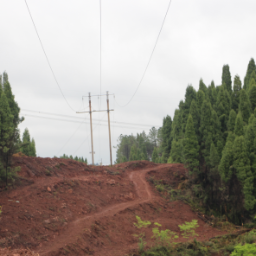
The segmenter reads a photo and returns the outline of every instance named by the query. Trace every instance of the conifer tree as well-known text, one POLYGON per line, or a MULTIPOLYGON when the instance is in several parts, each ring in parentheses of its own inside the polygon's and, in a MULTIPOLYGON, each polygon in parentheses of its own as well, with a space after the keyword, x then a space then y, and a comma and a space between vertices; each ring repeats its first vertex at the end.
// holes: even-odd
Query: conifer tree
POLYGON ((4 91, 1 92, 0 105, 0 162, 1 162, 4 169, 6 169, 6 176, 7 174, 7 168, 9 165, 12 153, 10 149, 11 149, 13 141, 12 140, 14 130, 13 119, 14 118, 9 107, 8 100, 6 96, 4 91))
POLYGON ((251 108, 249 98, 247 93, 243 88, 240 93, 240 94, 239 111, 241 112, 244 122, 248 123, 248 120, 250 116, 251 112, 251 108))
POLYGON ((212 128, 211 124, 212 116, 212 111, 211 104, 205 100, 202 105, 201 111, 200 130, 200 139, 199 144, 200 142, 200 148, 201 154, 207 166, 208 164, 208 167, 210 163, 209 160, 210 152, 210 148, 212 141, 212 128))
POLYGON ((234 83, 232 95, 232 109, 233 109, 237 112, 238 110, 240 98, 240 92, 242 88, 242 83, 239 76, 237 74, 234 79, 234 83))
POLYGON ((218 165, 220 160, 219 159, 219 155, 217 151, 217 149, 214 144, 215 143, 211 143, 210 152, 210 164, 211 168, 212 168, 216 170, 217 170, 218 165))
POLYGON ((162 134, 163 138, 162 145, 163 150, 162 157, 162 161, 163 163, 167 163, 168 158, 171 150, 171 138, 172 124, 172 120, 170 116, 168 115, 163 119, 162 134))
POLYGON ((205 99, 205 94, 202 90, 198 90, 197 95, 197 104, 199 115, 199 116, 201 115, 201 111, 202 105, 205 99))
POLYGON ((204 93, 206 97, 207 89, 207 88, 203 81, 203 79, 200 79, 199 86, 199 90, 202 90, 204 93))
POLYGON ((158 152, 156 146, 153 151, 152 158, 152 162, 157 163, 158 163, 158 152))
POLYGON ((199 159, 198 161, 199 155, 199 149, 198 140, 195 131, 194 127, 193 120, 192 116, 189 114, 185 133, 184 144, 183 151, 184 149, 184 158, 185 162, 191 171, 197 173, 199 169, 199 159))
POLYGON ((173 161, 173 163, 183 163, 183 139, 179 139, 178 141, 174 140, 172 142, 172 146, 170 155, 173 161))
POLYGON ((250 163, 248 155, 248 152, 246 148, 245 140, 243 136, 237 136, 234 142, 233 151, 233 167, 235 168, 237 177, 242 184, 243 186, 243 192, 245 200, 244 205, 244 206, 246 210, 250 210, 254 208, 255 202, 255 197, 253 194, 253 181, 254 179, 251 170, 250 163))
POLYGON ((199 139, 199 132, 200 122, 200 118, 198 110, 197 104, 195 100, 192 100, 190 107, 190 109, 189 113, 192 117, 194 125, 195 131, 196 134, 199 139))
POLYGON ((211 104, 214 109, 215 109, 215 107, 217 99, 217 93, 216 88, 214 82, 215 81, 212 81, 210 86, 208 88, 208 97, 211 104))
POLYGON ((27 156, 31 156, 31 142, 29 130, 26 127, 23 134, 22 143, 23 143, 22 148, 22 153, 26 155, 27 156))
POLYGON ((235 127, 236 119, 236 113, 232 108, 229 115, 229 119, 227 125, 228 131, 229 131, 233 132, 235 127))
POLYGON ((222 75, 222 84, 224 84, 225 83, 227 91, 230 93, 231 93, 232 89, 232 83, 231 76, 229 68, 229 65, 225 65, 223 66, 222 75))
POLYGON ((249 63, 247 69, 246 75, 244 79, 244 88, 245 90, 249 89, 249 84, 252 72, 255 71, 256 71, 256 67, 254 59, 252 58, 249 63))
POLYGON ((222 156, 219 167, 219 172, 222 180, 225 182, 229 181, 233 173, 232 163, 233 161, 233 152, 232 147, 233 149, 233 143, 229 140, 227 140, 226 144, 223 150, 222 156))
POLYGON ((175 111, 173 120, 172 125, 171 137, 171 141, 176 140, 177 140, 182 137, 182 128, 181 123, 182 123, 180 111, 181 110, 177 109, 175 111))
POLYGON ((244 134, 243 123, 243 119, 241 113, 239 112, 236 118, 235 122, 235 126, 234 133, 238 136, 240 136, 244 134))
POLYGON ((35 141, 33 137, 30 145, 31 147, 31 156, 36 157, 36 150, 35 141))
POLYGON ((256 107, 256 84, 254 84, 256 83, 252 84, 249 90, 249 97, 251 105, 252 112, 256 107))

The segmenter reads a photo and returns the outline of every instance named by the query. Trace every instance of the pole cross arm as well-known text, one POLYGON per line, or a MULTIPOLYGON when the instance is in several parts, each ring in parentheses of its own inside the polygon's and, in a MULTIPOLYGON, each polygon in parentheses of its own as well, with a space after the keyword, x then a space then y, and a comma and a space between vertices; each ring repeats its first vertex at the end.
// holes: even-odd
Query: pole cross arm
POLYGON ((81 113, 85 113, 98 112, 103 112, 114 111, 114 109, 110 109, 112 110, 95 110, 91 111, 79 112, 75 112, 79 114, 81 113))

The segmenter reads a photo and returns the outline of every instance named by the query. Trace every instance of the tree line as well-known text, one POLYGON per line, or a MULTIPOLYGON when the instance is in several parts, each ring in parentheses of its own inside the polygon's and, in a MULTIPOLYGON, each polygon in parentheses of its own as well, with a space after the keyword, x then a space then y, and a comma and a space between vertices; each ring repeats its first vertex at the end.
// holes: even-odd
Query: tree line
POLYGON ((15 96, 13 95, 10 83, 8 78, 8 74, 4 71, 3 75, 0 75, 0 180, 3 179, 12 178, 13 174, 15 173, 15 169, 11 168, 13 154, 22 151, 24 154, 36 156, 35 142, 32 138, 32 142, 30 139, 29 133, 27 129, 24 131, 22 142, 20 139, 20 132, 18 126, 25 118, 19 116, 20 110, 18 104, 15 100, 15 96))
MULTIPOLYGON (((163 125, 158 131, 158 141, 151 154, 147 153, 147 159, 151 160, 158 163, 184 163, 189 170, 189 177, 193 185, 193 189, 195 194, 202 199, 205 204, 219 213, 224 214, 231 220, 237 223, 243 223, 245 219, 254 217, 256 206, 256 93, 256 67, 254 59, 250 59, 243 84, 239 75, 235 75, 232 83, 232 80, 229 65, 224 65, 222 70, 221 85, 215 85, 213 80, 208 87, 201 78, 199 82, 199 88, 196 92, 192 85, 188 86, 185 93, 185 99, 180 101, 179 105, 174 114, 173 121, 170 116, 166 116, 163 120, 163 125)), ((123 141, 119 139, 118 150, 123 141)), ((122 160, 131 160, 127 158, 122 160)))
MULTIPOLYGON (((63 154, 63 155, 59 157, 60 158, 65 159, 69 159, 77 161, 83 163, 87 164, 87 159, 85 158, 76 156, 74 157, 71 155, 69 156, 65 154, 63 154)), ((55 157, 54 155, 54 158, 58 158, 56 155, 55 157)))

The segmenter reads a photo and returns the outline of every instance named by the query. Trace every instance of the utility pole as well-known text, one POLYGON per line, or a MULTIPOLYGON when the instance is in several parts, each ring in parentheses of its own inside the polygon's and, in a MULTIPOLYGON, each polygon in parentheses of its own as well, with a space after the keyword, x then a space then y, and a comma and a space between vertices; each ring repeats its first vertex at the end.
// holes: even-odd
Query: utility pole
POLYGON ((95 151, 94 153, 93 142, 93 136, 92 121, 92 117, 91 102, 91 96, 89 92, 89 108, 90 118, 90 122, 91 138, 91 147, 92 161, 92 165, 94 165, 94 155, 95 151))
POLYGON ((108 120, 108 124, 109 136, 109 140, 110 156, 110 163, 112 167, 112 150, 111 141, 111 137, 110 122, 110 116, 109 111, 110 113, 109 106, 109 96, 108 91, 106 92, 107 98, 107 106, 108 120))
MULTIPOLYGON (((89 96, 86 97, 89 97, 89 111, 77 112, 75 113, 89 113, 90 115, 90 121, 91 139, 91 152, 90 152, 92 155, 92 165, 94 165, 94 153, 95 155, 93 144, 93 134, 92 117, 92 112, 102 112, 106 112, 107 111, 108 115, 108 120, 109 136, 110 154, 110 162, 112 166, 112 154, 111 139, 110 122, 110 117, 109 112, 111 111, 115 111, 112 109, 110 111, 109 107, 109 99, 108 97, 110 94, 109 95, 107 91, 107 110, 99 110, 98 111, 94 110, 92 111, 91 106, 91 97, 96 96, 105 96, 103 95, 91 95, 89 92, 89 96)), ((82 96, 85 97, 87 96, 82 96)))

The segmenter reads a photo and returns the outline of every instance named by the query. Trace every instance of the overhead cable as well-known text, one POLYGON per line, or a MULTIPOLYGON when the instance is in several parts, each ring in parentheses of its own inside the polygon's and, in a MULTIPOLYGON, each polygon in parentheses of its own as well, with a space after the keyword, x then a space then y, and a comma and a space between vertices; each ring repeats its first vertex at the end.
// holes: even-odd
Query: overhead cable
POLYGON ((171 2, 171 0, 170 0, 168 5, 167 10, 164 17, 163 22, 162 22, 160 30, 158 34, 152 51, 149 58, 148 62, 144 71, 137 87, 134 93, 130 99, 125 105, 121 105, 117 103, 120 107, 124 107, 128 105, 130 103, 137 92, 144 78, 151 61, 153 55, 155 50, 161 33, 166 19, 168 13, 170 8, 171 2))
POLYGON ((55 81, 62 95, 70 109, 75 112, 75 110, 71 107, 66 98, 61 88, 54 72, 48 57, 44 47, 42 41, 40 37, 36 26, 31 13, 30 9, 26 0, 24 0, 26 4, 27 9, 31 19, 36 33, 40 43, 42 49, 46 58, 47 62, 52 74, 55 81))

